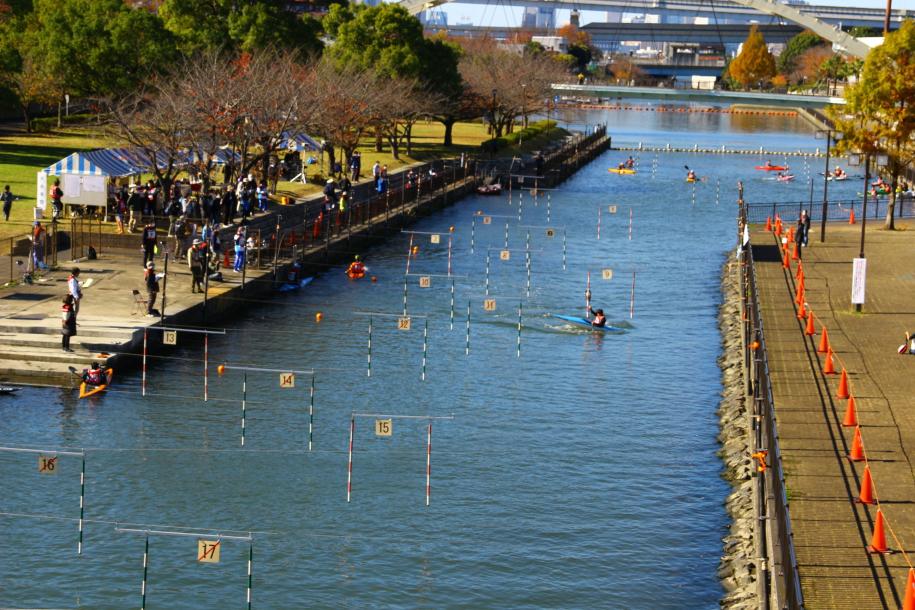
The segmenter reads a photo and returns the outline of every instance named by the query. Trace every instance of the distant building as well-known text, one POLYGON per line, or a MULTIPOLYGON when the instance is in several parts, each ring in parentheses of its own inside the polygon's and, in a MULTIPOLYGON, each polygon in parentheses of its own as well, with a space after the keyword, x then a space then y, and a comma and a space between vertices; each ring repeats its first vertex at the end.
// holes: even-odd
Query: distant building
POLYGON ((566 53, 568 49, 567 40, 562 36, 532 36, 531 41, 541 44, 545 50, 561 53, 566 53))
POLYGON ((423 10, 419 15, 419 19, 422 24, 432 27, 447 27, 448 25, 447 13, 445 11, 438 9, 423 10))

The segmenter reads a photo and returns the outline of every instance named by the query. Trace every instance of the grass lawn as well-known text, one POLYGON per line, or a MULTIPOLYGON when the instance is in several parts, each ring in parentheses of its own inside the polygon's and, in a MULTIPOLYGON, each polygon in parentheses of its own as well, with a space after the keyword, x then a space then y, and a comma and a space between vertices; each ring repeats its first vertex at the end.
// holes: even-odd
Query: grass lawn
MULTIPOLYGON (((0 244, 11 237, 27 236, 32 222, 36 195, 36 173, 72 153, 119 145, 115 142, 108 141, 94 128, 87 126, 68 126, 50 132, 37 134, 15 133, 0 135, 0 188, 8 183, 18 200, 14 201, 9 222, 0 221, 0 244)), ((489 138, 484 124, 480 121, 455 124, 453 128, 453 147, 443 147, 444 127, 441 123, 422 121, 413 127, 412 155, 408 157, 404 148, 399 159, 394 158, 386 141, 383 141, 383 152, 375 152, 375 135, 365 137, 360 148, 363 161, 363 175, 371 177, 371 168, 376 160, 392 171, 416 163, 444 157, 455 157, 463 153, 478 153, 480 143, 489 138)), ((310 183, 306 184, 279 181, 276 194, 299 196, 320 192, 323 185, 312 183, 311 179, 322 171, 320 162, 305 168, 310 183)), ((500 155, 515 154, 539 149, 550 140, 560 137, 566 132, 560 129, 554 129, 514 147, 500 151, 500 155)), ((0 245, 0 251, 5 251, 5 245, 0 245)), ((111 231, 116 227, 110 223, 111 231)))

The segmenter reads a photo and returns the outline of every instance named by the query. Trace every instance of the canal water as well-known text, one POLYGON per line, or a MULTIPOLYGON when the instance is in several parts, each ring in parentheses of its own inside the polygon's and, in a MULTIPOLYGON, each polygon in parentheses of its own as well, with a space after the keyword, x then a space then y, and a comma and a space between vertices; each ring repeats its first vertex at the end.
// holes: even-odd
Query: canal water
MULTIPOLYGON (((200 339, 182 333, 170 358, 152 362, 145 399, 137 375, 123 375, 102 398, 79 401, 70 391, 31 389, 0 401, 0 445, 45 449, 86 448, 84 554, 77 556, 80 458, 60 455, 54 476, 40 475, 34 454, 0 452, 0 607, 117 609, 140 606, 145 536, 130 529, 253 537, 253 604, 262 608, 715 608, 722 592, 715 573, 728 520, 721 504, 728 491, 716 453, 719 337, 716 326, 720 267, 735 242, 736 182, 744 178, 751 202, 809 197, 803 159, 788 160, 799 175, 796 183, 776 183, 752 169, 759 157, 640 153, 635 177, 606 172, 626 155, 610 151, 537 201, 513 197, 469 198, 411 227, 442 236, 414 235, 410 273, 430 276, 431 287, 420 288, 418 275, 407 278, 411 330, 397 329, 410 236, 405 233, 361 252, 376 282, 347 280, 341 268, 330 268, 301 291, 257 302, 225 324, 227 335, 210 339, 209 401, 204 403, 200 339), (245 446, 241 448, 242 370, 213 374, 217 364, 315 372, 312 451, 308 451, 310 374, 297 373, 292 388, 282 388, 276 372, 247 372, 245 446), (550 314, 583 315, 588 270, 594 304, 623 332, 599 334, 567 324, 550 314), (427 422, 432 421, 431 499, 426 507, 427 422), (347 502, 348 444, 355 412, 351 502, 347 502), (392 436, 376 436, 376 414, 391 416, 392 436), (449 227, 455 303, 453 325, 448 251, 449 227), (486 254, 493 311, 486 311, 486 254), (687 185, 684 166, 707 180, 687 185), (368 373, 369 315, 372 311, 371 377, 368 373), (425 381, 423 376, 423 334, 427 323, 425 381), (530 253, 530 297, 527 284, 526 251, 530 253), (467 355, 467 304, 471 309, 467 355)), ((607 122, 614 142, 813 150, 818 143, 799 119, 716 114, 593 112, 568 116, 571 125, 607 122)), ((199 563, 196 537, 149 535, 148 608, 245 608, 249 544, 242 540, 222 539, 219 563, 199 563)))

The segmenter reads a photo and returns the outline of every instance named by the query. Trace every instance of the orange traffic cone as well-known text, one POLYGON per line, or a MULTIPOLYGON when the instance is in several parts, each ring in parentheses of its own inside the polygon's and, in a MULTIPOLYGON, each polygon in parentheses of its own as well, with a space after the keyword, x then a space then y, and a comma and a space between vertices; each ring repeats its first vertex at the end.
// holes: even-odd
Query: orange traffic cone
POLYGON ((859 425, 855 429, 851 451, 848 455, 848 459, 853 462, 864 461, 865 459, 863 444, 859 425))
POLYGON ((806 303, 802 300, 802 301, 799 305, 797 316, 798 319, 803 319, 807 317, 806 303))
POLYGON ((798 305, 804 301, 804 295, 805 287, 803 282, 798 282, 796 290, 795 301, 798 305))
POLYGON ((789 255, 787 251, 784 252, 783 261, 783 268, 785 269, 789 269, 790 267, 789 255))
POLYGON ((805 335, 810 336, 815 335, 814 319, 814 315, 812 310, 808 310, 807 321, 805 331, 805 335))
POLYGON ((792 255, 792 260, 799 260, 798 251, 798 247, 796 242, 793 242, 792 255))
POLYGON ((828 339, 827 328, 823 324, 821 337, 817 351, 820 353, 828 353, 831 351, 830 344, 828 339))
POLYGON ((781 237, 783 230, 782 224, 780 218, 776 218, 775 232, 777 236, 781 237))
POLYGON ((915 610, 915 569, 910 568, 908 573, 902 610, 915 610))
POLYGON ((765 231, 770 232, 772 231, 772 221, 771 217, 767 217, 765 228, 765 231))
POLYGON ((802 260, 799 260, 795 277, 798 281, 802 281, 804 276, 802 260))
POLYGON ((855 216, 853 208, 850 212, 850 214, 848 224, 855 224, 855 216))
POLYGON ((834 367, 833 356, 832 358, 833 352, 829 350, 826 357, 824 364, 823 371, 824 374, 836 374, 836 371, 834 367))
POLYGON ((224 255, 222 263, 223 267, 227 267, 230 265, 229 256, 229 252, 227 248, 224 253, 224 255))
POLYGON ((867 552, 875 554, 885 554, 890 552, 886 542, 884 519, 882 512, 879 508, 877 511, 871 543, 867 548, 867 552))
POLYGON ((846 399, 850 397, 850 393, 848 388, 848 384, 847 373, 845 367, 842 368, 839 386, 836 394, 837 398, 846 399))
POLYGON ((874 493, 872 477, 870 471, 869 466, 865 466, 858 498, 856 499, 856 503, 867 504, 876 504, 874 493))
POLYGON ((844 427, 857 427, 858 423, 856 411, 856 402, 853 396, 848 399, 847 407, 842 425, 844 427))

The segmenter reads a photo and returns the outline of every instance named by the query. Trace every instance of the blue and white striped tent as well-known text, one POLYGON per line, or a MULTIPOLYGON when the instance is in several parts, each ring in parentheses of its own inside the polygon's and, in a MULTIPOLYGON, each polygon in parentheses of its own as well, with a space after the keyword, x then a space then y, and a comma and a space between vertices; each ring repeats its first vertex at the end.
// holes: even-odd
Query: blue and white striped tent
POLYGON ((281 136, 281 140, 279 146, 280 149, 285 149, 299 151, 309 150, 312 151, 317 151, 321 150, 321 145, 311 137, 303 133, 299 133, 292 135, 288 132, 284 132, 281 136))
POLYGON ((74 153, 41 171, 46 174, 58 176, 70 174, 89 176, 122 177, 142 173, 144 170, 109 150, 97 150, 84 153, 74 153))

